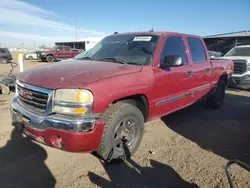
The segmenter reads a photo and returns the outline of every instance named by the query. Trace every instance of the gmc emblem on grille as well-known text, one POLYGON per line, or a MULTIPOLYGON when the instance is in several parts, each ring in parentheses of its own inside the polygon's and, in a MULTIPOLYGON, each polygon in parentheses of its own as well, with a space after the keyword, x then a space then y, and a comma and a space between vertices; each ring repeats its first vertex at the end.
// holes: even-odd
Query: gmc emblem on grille
POLYGON ((21 90, 20 89, 19 93, 22 97, 28 99, 32 100, 32 93, 27 91, 21 90))

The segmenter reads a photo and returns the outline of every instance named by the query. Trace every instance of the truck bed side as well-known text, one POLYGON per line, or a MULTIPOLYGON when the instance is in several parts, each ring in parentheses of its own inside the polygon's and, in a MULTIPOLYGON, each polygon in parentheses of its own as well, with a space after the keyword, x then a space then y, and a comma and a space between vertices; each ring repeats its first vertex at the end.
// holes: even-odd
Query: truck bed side
POLYGON ((213 75, 212 84, 216 84, 220 78, 220 77, 224 75, 228 75, 228 76, 232 75, 233 71, 233 62, 232 60, 220 59, 213 59, 212 61, 211 59, 212 69, 213 71, 213 75))

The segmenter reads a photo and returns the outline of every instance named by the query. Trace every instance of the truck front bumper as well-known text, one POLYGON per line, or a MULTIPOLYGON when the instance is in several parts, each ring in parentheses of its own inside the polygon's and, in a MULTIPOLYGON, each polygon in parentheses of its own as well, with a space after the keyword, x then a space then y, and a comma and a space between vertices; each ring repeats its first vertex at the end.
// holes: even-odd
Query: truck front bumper
POLYGON ((250 90, 250 71, 247 72, 241 75, 237 75, 233 74, 230 79, 229 82, 229 87, 234 88, 242 89, 246 90, 250 90))
POLYGON ((12 101, 11 106, 12 125, 29 137, 36 141, 47 145, 53 147, 67 151, 72 152, 89 152, 94 151, 98 148, 102 135, 104 127, 104 121, 97 119, 82 119, 72 118, 61 116, 55 115, 43 116, 37 115, 23 108, 19 103, 17 97, 14 97, 12 101))

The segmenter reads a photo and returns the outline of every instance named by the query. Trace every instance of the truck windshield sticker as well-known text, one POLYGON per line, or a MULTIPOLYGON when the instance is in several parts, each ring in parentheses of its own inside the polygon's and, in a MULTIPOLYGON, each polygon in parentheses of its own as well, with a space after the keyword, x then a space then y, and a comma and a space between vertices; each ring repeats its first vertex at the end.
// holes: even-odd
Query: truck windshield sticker
POLYGON ((150 41, 152 37, 153 36, 136 36, 138 37, 134 37, 133 41, 150 41))

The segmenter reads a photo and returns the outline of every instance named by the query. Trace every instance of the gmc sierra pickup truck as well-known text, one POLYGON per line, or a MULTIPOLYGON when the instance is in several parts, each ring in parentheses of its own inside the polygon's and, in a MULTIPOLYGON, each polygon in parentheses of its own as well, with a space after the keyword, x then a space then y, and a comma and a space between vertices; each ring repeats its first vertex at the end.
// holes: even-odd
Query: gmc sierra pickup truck
POLYGON ((76 56, 77 55, 82 52, 82 51, 75 49, 70 48, 72 47, 66 46, 56 46, 51 49, 51 50, 40 52, 41 53, 37 56, 41 56, 40 57, 43 62, 47 62, 52 63, 52 62, 64 59, 72 58, 76 56))
POLYGON ((210 60, 206 46, 201 37, 187 34, 164 32, 137 32, 133 33, 124 33, 107 36, 91 49, 73 59, 26 70, 18 75, 16 87, 16 94, 13 98, 11 107, 13 126, 36 141, 60 149, 71 152, 94 152, 107 162, 114 160, 125 160, 133 155, 140 145, 144 132, 145 122, 161 117, 190 105, 206 96, 207 105, 214 109, 219 109, 223 104, 226 88, 234 67, 231 60, 210 60))
POLYGON ((229 87, 233 87, 241 89, 250 90, 250 45, 244 45, 240 46, 237 46, 233 48, 221 58, 225 59, 229 59, 233 60, 234 66, 234 71, 232 76, 229 82, 229 87))

